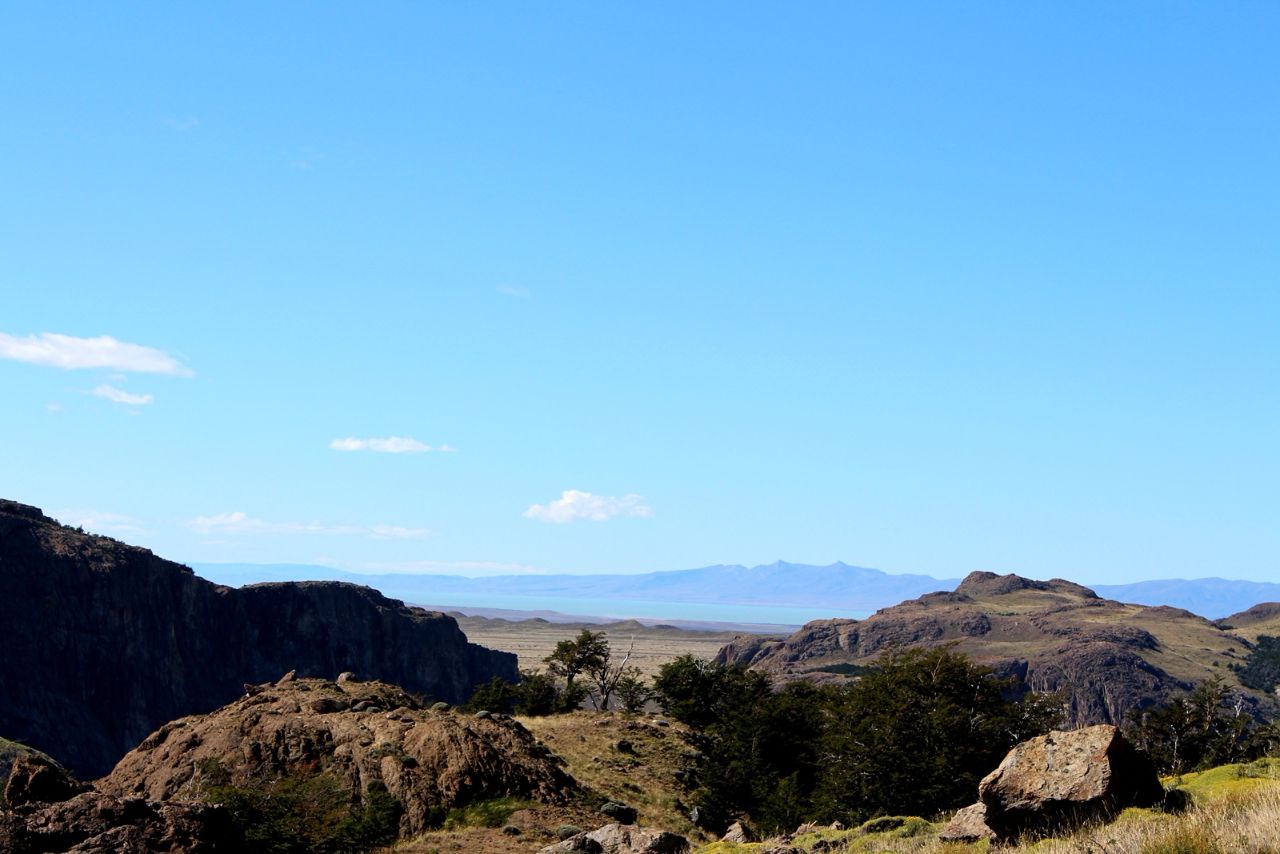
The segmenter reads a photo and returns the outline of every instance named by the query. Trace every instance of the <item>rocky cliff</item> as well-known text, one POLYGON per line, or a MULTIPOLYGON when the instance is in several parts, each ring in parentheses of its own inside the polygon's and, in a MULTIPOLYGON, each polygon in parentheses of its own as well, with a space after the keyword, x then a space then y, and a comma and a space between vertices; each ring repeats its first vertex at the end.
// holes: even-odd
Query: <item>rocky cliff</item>
POLYGON ((0 734, 47 752, 84 778, 100 775, 156 728, 173 719, 214 709, 244 694, 244 684, 274 679, 284 672, 332 678, 344 670, 397 684, 408 690, 455 703, 466 699, 476 685, 496 675, 516 679, 516 656, 470 644, 453 618, 390 600, 370 588, 335 582, 265 584, 236 589, 215 585, 149 551, 61 526, 34 507, 0 500, 0 734))
POLYGON ((865 620, 837 619, 812 622, 785 639, 740 638, 720 651, 719 662, 744 664, 770 673, 780 680, 799 678, 830 681, 846 678, 890 648, 954 644, 959 651, 1007 676, 1019 676, 1032 691, 1063 691, 1068 725, 1121 724, 1129 710, 1161 703, 1216 675, 1261 713, 1275 714, 1271 700, 1240 685, 1230 665, 1242 663, 1252 646, 1252 641, 1182 609, 1126 604, 1101 598, 1091 590, 1065 580, 1037 581, 1016 576, 974 572, 953 591, 933 593, 879 611, 865 620))

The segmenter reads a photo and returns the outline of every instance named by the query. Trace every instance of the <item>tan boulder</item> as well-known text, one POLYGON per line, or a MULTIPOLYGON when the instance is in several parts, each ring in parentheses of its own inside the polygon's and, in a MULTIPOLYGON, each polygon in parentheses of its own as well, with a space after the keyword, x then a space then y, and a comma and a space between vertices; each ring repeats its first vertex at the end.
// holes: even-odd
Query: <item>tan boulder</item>
POLYGON ((1128 806, 1147 807, 1160 803, 1166 793, 1149 758, 1128 742, 1114 725, 1099 725, 1071 731, 1054 731, 1014 746, 999 766, 981 781, 978 788, 979 803, 960 811, 944 831, 944 838, 959 839, 991 838, 980 834, 984 825, 996 839, 1013 839, 1029 832, 1056 832, 1091 822, 1108 821, 1128 806))

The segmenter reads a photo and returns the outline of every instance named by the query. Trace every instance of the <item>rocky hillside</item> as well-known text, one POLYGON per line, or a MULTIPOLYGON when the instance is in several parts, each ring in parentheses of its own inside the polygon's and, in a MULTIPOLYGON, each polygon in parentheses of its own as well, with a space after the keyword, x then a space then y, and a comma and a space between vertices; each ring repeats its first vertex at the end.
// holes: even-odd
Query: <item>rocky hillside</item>
POLYGON ((201 801, 211 767, 226 775, 233 786, 297 774, 327 774, 351 791, 351 801, 356 804, 379 782, 403 806, 399 833, 407 837, 437 826, 450 808, 501 797, 525 798, 547 803, 566 803, 577 791, 577 784, 523 726, 504 715, 471 716, 440 709, 425 709, 402 689, 381 683, 295 679, 291 674, 276 683, 250 687, 248 695, 212 713, 184 718, 162 726, 122 759, 110 774, 96 783, 97 790, 117 798, 142 797, 149 801, 201 801))
POLYGON ((147 550, 61 526, 33 507, 0 500, 0 734, 51 754, 84 778, 100 775, 157 727, 173 719, 214 709, 244 694, 244 684, 262 682, 294 669, 302 675, 332 677, 346 670, 401 685, 407 690, 452 702, 466 700, 474 686, 497 675, 516 678, 516 656, 470 644, 453 618, 391 601, 370 588, 335 582, 264 584, 238 589, 218 586, 147 550))
POLYGON ((1260 604, 1216 622, 1222 629, 1232 631, 1255 642, 1261 635, 1280 636, 1280 602, 1269 602, 1260 604))
POLYGON ((1243 662, 1252 645, 1249 639, 1181 609, 1135 605, 1103 599, 1087 588, 1064 580, 1039 581, 975 571, 953 591, 928 594, 879 611, 865 620, 838 619, 812 622, 784 640, 744 636, 720 650, 719 661, 745 664, 771 673, 780 679, 807 678, 826 681, 843 678, 891 648, 954 643, 959 651, 1006 674, 1021 676, 1033 691, 1063 691, 1069 724, 1121 723, 1129 709, 1162 702, 1216 674, 1261 710, 1274 713, 1273 701, 1239 685, 1229 665, 1243 662))

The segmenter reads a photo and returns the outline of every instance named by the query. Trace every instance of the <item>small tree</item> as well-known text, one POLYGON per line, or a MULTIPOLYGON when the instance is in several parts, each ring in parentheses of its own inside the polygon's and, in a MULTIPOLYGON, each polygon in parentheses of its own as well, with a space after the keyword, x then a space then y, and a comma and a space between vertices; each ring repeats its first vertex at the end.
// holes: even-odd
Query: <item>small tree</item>
POLYGON ((623 710, 630 714, 636 714, 642 711, 647 702, 655 696, 654 692, 642 677, 638 668, 630 667, 618 680, 615 687, 615 692, 623 710))
POLYGON ((577 676, 587 674, 606 665, 610 655, 610 648, 604 632, 593 632, 583 628, 575 639, 559 641, 552 653, 544 659, 551 673, 564 679, 567 691, 572 692, 577 676))
POLYGON ((606 653, 603 658, 594 661, 584 674, 592 681, 591 698, 596 711, 605 711, 609 709, 612 696, 621 680, 628 671, 628 664, 634 649, 634 640, 633 638, 627 652, 620 662, 614 662, 611 652, 606 641, 605 647, 606 653))

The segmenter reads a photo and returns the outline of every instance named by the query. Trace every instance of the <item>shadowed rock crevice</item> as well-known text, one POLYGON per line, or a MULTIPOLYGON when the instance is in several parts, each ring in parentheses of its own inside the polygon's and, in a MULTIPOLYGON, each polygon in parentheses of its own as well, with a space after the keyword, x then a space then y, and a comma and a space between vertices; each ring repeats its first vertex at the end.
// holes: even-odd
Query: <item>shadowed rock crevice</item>
POLYGON ((370 588, 336 582, 262 584, 236 589, 215 585, 149 551, 59 525, 33 507, 0 500, 0 697, 0 733, 48 753, 83 777, 99 776, 157 727, 173 719, 214 709, 242 695, 244 683, 264 682, 292 669, 305 676, 333 677, 344 670, 398 684, 407 690, 450 702, 464 702, 476 686, 496 676, 516 680, 516 656, 470 644, 453 618, 388 599, 370 588))

